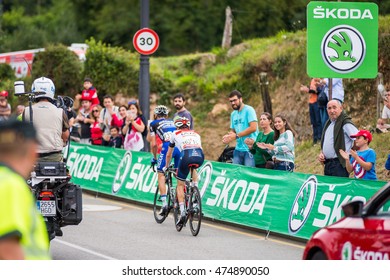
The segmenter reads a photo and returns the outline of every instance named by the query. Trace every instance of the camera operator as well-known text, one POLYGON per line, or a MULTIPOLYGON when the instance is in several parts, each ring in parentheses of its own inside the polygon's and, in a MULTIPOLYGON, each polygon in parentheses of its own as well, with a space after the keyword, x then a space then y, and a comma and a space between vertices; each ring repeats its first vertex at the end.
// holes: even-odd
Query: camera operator
MULTIPOLYGON (((61 108, 57 108, 53 103, 54 102, 55 88, 54 83, 49 79, 45 77, 41 77, 33 81, 32 88, 32 92, 35 93, 35 99, 36 103, 32 106, 32 117, 34 125, 37 129, 38 139, 40 144, 38 150, 39 161, 63 161, 63 156, 62 151, 65 143, 67 142, 69 135, 69 128, 68 119, 65 111, 61 108)), ((23 116, 23 120, 30 120, 30 108, 26 106, 23 116)))

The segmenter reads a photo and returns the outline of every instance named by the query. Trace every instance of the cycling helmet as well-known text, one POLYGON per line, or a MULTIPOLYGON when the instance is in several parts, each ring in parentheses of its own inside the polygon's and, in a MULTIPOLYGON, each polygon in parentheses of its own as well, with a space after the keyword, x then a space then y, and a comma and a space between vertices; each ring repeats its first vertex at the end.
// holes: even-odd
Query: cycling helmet
POLYGON ((158 116, 167 116, 169 111, 167 107, 163 105, 159 105, 155 108, 154 113, 158 116))
POLYGON ((178 117, 175 117, 174 121, 174 125, 179 129, 185 127, 190 127, 191 122, 190 121, 188 118, 184 117, 176 116, 178 117))
POLYGON ((0 92, 0 96, 5 97, 7 98, 8 96, 8 92, 4 90, 0 92))
POLYGON ((41 77, 33 81, 32 88, 32 92, 36 93, 35 98, 39 98, 42 97, 54 100, 55 88, 54 84, 51 79, 45 77, 41 77))

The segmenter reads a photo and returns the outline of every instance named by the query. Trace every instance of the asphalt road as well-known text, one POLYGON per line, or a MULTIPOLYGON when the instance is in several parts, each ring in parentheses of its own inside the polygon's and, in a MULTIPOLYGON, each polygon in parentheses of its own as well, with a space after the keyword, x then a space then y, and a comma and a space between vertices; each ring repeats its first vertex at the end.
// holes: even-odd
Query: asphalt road
POLYGON ((147 207, 93 196, 89 194, 83 194, 83 221, 77 226, 68 226, 63 228, 64 237, 56 237, 51 243, 51 252, 53 259, 60 260, 187 260, 195 259, 200 260, 299 260, 302 256, 304 244, 294 241, 270 236, 266 238, 266 234, 223 225, 209 221, 202 221, 202 226, 198 237, 193 237, 188 226, 183 228, 181 232, 177 232, 174 226, 173 215, 169 216, 163 224, 157 224, 154 219, 152 209, 147 207))

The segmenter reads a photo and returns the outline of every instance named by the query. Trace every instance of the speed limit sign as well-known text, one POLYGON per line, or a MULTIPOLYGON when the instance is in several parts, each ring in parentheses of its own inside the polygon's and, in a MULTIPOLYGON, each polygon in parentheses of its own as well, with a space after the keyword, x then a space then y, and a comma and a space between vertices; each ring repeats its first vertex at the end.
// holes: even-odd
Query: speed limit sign
POLYGON ((157 49, 159 45, 159 38, 156 32, 151 29, 147 28, 143 28, 143 29, 138 30, 135 34, 133 38, 133 45, 137 52, 144 55, 150 55, 154 53, 157 49))

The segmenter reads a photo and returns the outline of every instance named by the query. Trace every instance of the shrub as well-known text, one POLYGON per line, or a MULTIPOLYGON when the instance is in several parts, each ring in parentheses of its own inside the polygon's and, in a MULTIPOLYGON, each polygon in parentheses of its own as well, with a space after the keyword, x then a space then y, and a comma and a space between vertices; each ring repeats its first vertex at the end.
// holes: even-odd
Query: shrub
POLYGON ((78 57, 74 52, 70 50, 64 45, 59 44, 57 45, 50 45, 46 47, 44 52, 40 52, 35 55, 33 63, 33 67, 32 78, 34 79, 43 76, 52 79, 56 87, 56 95, 67 95, 73 97, 78 92, 79 86, 80 75, 82 67, 81 63, 78 57))

